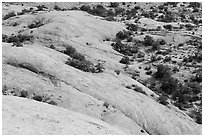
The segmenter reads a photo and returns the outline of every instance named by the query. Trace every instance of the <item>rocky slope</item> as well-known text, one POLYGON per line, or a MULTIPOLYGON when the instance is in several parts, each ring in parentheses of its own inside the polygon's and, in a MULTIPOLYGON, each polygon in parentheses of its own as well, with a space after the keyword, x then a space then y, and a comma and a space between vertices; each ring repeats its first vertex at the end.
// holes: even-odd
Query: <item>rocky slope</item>
POLYGON ((3 34, 11 35, 22 34, 33 36, 32 42, 23 43, 23 47, 13 47, 11 43, 3 43, 2 46, 2 78, 3 86, 7 86, 7 91, 10 95, 14 94, 19 96, 22 89, 28 91, 28 98, 32 98, 35 94, 52 96, 52 99, 56 102, 58 107, 50 106, 25 99, 20 99, 16 97, 3 97, 3 134, 201 134, 201 126, 196 123, 187 115, 175 108, 165 106, 160 104, 155 101, 158 97, 155 93, 143 85, 122 73, 118 76, 113 70, 121 70, 123 65, 117 62, 121 59, 121 54, 112 49, 110 41, 104 41, 105 38, 113 39, 118 31, 125 29, 122 24, 114 22, 109 22, 81 11, 52 11, 48 12, 41 12, 33 14, 27 14, 10 18, 10 19, 3 21, 3 34), (78 52, 84 54, 87 59, 95 63, 99 60, 104 62, 105 71, 102 73, 96 73, 84 72, 75 68, 65 64, 66 60, 70 57, 59 51, 66 49, 66 44, 76 48, 78 52), (128 85, 134 85, 141 88, 145 95, 134 90, 125 88, 128 85), (39 119, 36 115, 39 115, 40 119, 35 125, 30 126, 31 124, 22 121, 39 119), (36 28, 27 27, 34 22, 40 22, 44 25, 36 28), (85 119, 98 124, 103 128, 96 130, 97 126, 85 121, 85 119), (70 118, 74 122, 68 124, 74 128, 67 129, 66 120, 70 122, 70 118), (40 124, 44 130, 42 131, 36 131, 40 124), (59 119, 61 129, 55 125, 59 119), (61 117, 57 118, 53 120, 53 116, 59 115, 60 112, 61 117), (50 45, 54 45, 55 49, 49 49, 50 45), (76 112, 88 115, 86 116, 79 114, 74 115, 76 112), (8 118, 12 122, 6 122, 8 118), (17 111, 21 109, 21 105, 23 109, 19 112, 17 111), (72 114, 67 118, 68 113, 72 114), (19 115, 23 113, 25 117, 19 115), (22 128, 29 128, 26 130, 20 128, 22 128), (59 106, 66 109, 58 108, 59 106), (16 91, 14 93, 9 91, 16 91), (36 114, 37 110, 39 114, 36 114))
POLYGON ((3 129, 3 134, 12 135, 12 134, 19 135, 28 135, 37 134, 41 135, 54 134, 73 134, 71 135, 80 134, 117 134, 126 134, 104 122, 97 119, 71 111, 57 107, 31 100, 17 97, 7 96, 3 96, 3 117, 2 115, 4 125, 2 131, 3 129))

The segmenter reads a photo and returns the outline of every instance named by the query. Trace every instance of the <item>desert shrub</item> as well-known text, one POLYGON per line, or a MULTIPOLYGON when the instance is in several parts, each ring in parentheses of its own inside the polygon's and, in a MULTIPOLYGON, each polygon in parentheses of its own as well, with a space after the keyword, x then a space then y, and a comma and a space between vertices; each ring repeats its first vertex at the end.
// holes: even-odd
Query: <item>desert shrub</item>
POLYGON ((118 15, 124 12, 125 10, 125 9, 120 7, 116 7, 115 10, 115 14, 118 15))
POLYGON ((79 61, 85 60, 85 59, 84 55, 81 54, 77 52, 73 52, 75 53, 70 53, 72 54, 68 55, 74 59, 81 60, 79 61))
POLYGON ((167 101, 168 97, 163 95, 159 96, 159 98, 157 100, 158 102, 166 106, 168 103, 167 101))
POLYGON ((94 16, 95 15, 105 17, 106 10, 103 6, 99 4, 100 5, 98 5, 94 7, 93 8, 91 12, 94 16))
POLYGON ((119 3, 117 2, 110 2, 110 6, 108 7, 113 7, 114 8, 119 6, 119 3))
POLYGON ((167 62, 171 61, 171 56, 166 56, 164 60, 162 61, 167 62))
POLYGON ((39 5, 35 7, 39 8, 35 11, 43 11, 45 9, 49 9, 44 5, 39 5))
POLYGON ((139 53, 138 51, 137 58, 141 58, 145 57, 145 53, 144 53, 140 51, 139 53))
POLYGON ((107 16, 115 16, 115 14, 112 9, 108 9, 110 10, 107 10, 107 16))
POLYGON ((123 64, 130 64, 130 60, 128 56, 124 56, 119 62, 123 64))
POLYGON ((126 86, 127 89, 131 89, 131 86, 129 85, 126 86))
POLYGON ((36 95, 33 97, 31 98, 33 99, 40 102, 44 99, 43 98, 41 95, 36 95))
POLYGON ((165 45, 166 43, 167 42, 163 39, 157 41, 161 44, 159 45, 165 45))
POLYGON ((54 5, 54 10, 60 11, 61 9, 58 5, 54 5))
POLYGON ((180 43, 179 42, 178 47, 182 47, 184 44, 185 43, 180 43))
POLYGON ((4 34, 2 34, 2 42, 7 42, 8 40, 8 36, 4 34))
POLYGON ((66 51, 65 49, 64 54, 70 55, 71 54, 76 52, 76 49, 74 47, 67 45, 66 46, 66 51))
POLYGON ((147 66, 143 69, 146 70, 150 70, 151 68, 151 66, 147 66))
POLYGON ((121 40, 125 39, 129 37, 129 33, 126 31, 119 31, 116 35, 117 40, 118 39, 122 39, 121 40))
POLYGON ((52 43, 50 46, 51 49, 55 49, 55 47, 52 43))
POLYGON ((190 112, 189 116, 194 119, 195 119, 196 123, 201 124, 202 124, 202 111, 200 108, 199 110, 195 109, 191 111, 190 112))
POLYGON ((94 73, 102 73, 105 68, 104 67, 101 63, 99 63, 95 65, 94 67, 95 69, 94 68, 94 73))
POLYGON ((170 31, 173 29, 173 26, 170 24, 166 25, 163 25, 164 28, 170 31))
POLYGON ((114 50, 119 51, 117 52, 121 53, 125 55, 129 55, 130 56, 138 52, 138 47, 134 46, 130 46, 126 44, 122 44, 121 41, 117 41, 114 45, 114 42, 112 45, 114 50))
POLYGON ((188 31, 193 30, 194 26, 190 24, 185 24, 185 26, 188 31))
POLYGON ((89 61, 84 59, 84 60, 70 59, 68 59, 66 63, 66 64, 78 69, 79 69, 86 72, 94 72, 94 64, 93 63, 89 61))
POLYGON ((89 5, 82 5, 80 8, 80 10, 88 12, 91 12, 92 9, 91 8, 89 5))
POLYGON ((143 42, 145 46, 151 46, 153 43, 154 42, 153 37, 152 37, 148 35, 146 35, 144 39, 144 42, 143 42))
POLYGON ((133 8, 137 10, 141 9, 140 6, 136 6, 133 8))
POLYGON ((36 28, 40 27, 44 25, 43 21, 39 20, 40 21, 35 21, 29 25, 28 24, 28 28, 33 29, 31 28, 36 28))
POLYGON ((200 72, 195 75, 196 76, 191 77, 191 81, 194 82, 196 82, 201 83, 202 81, 202 73, 200 72))
POLYGON ((118 76, 120 74, 120 70, 116 70, 114 71, 118 76))
POLYGON ((57 103, 55 101, 52 100, 46 103, 57 106, 57 103))
POLYGON ((151 75, 152 73, 152 71, 150 70, 148 71, 146 71, 146 75, 151 75))
POLYGON ((134 39, 130 36, 127 37, 127 42, 130 42, 134 39))
POLYGON ((33 37, 33 36, 22 34, 20 34, 16 36, 13 35, 9 37, 8 36, 7 42, 10 43, 16 43, 18 46, 20 42, 21 43, 22 43, 26 41, 30 41, 33 37))
POLYGON ((187 85, 191 90, 192 93, 195 94, 201 93, 202 89, 202 88, 199 83, 195 82, 188 82, 187 85))
POLYGON ((177 85, 178 87, 178 80, 174 78, 170 77, 171 78, 166 77, 165 79, 160 82, 162 83, 160 89, 166 93, 166 94, 170 94, 178 89, 177 85))
POLYGON ((109 16, 104 18, 106 19, 104 20, 111 21, 115 21, 115 18, 113 16, 109 16))
POLYGON ((19 42, 15 42, 10 46, 17 47, 23 47, 23 44, 19 42))
POLYGON ((152 44, 152 50, 155 50, 153 51, 158 50, 160 49, 160 43, 158 41, 154 41, 152 44))
POLYGON ((20 94, 20 98, 21 97, 27 98, 28 96, 28 92, 26 90, 22 90, 20 94))
POLYGON ((109 103, 105 102, 104 101, 103 106, 105 106, 107 109, 109 107, 109 103))
POLYGON ((137 31, 139 27, 137 26, 139 25, 131 24, 127 24, 127 28, 125 28, 131 31, 137 31))
POLYGON ((12 12, 10 12, 3 17, 3 20, 6 20, 17 15, 15 13, 13 10, 12 12))
POLYGON ((201 3, 197 2, 189 2, 188 8, 189 7, 197 8, 201 7, 201 3))
POLYGON ((151 62, 157 61, 157 56, 155 55, 151 55, 150 60, 151 58, 151 62))
POLYGON ((66 46, 66 51, 65 49, 64 54, 68 55, 74 59, 81 60, 79 61, 85 60, 85 59, 84 55, 81 54, 77 52, 75 48, 71 46, 67 45, 66 46))
POLYGON ((29 8, 31 9, 24 9, 20 12, 17 12, 17 15, 22 15, 26 13, 31 13, 29 12, 33 11, 33 8, 29 8))
POLYGON ((143 13, 140 15, 145 17, 148 18, 151 16, 146 12, 143 12, 143 13))
POLYGON ((169 68, 167 66, 163 65, 158 65, 157 68, 157 70, 154 75, 155 75, 155 78, 158 79, 168 78, 171 77, 171 73, 169 68))

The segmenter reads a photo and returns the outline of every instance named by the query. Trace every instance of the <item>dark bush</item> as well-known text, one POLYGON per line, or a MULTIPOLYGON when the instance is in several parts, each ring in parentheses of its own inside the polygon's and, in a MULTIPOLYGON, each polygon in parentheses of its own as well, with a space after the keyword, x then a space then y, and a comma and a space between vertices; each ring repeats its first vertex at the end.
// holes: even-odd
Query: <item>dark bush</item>
POLYGON ((154 41, 152 44, 152 49, 153 51, 161 49, 160 48, 160 43, 158 41, 154 41))
POLYGON ((15 13, 13 10, 12 12, 10 12, 2 18, 4 19, 2 20, 6 20, 17 15, 15 13))
POLYGON ((185 28, 186 27, 188 31, 193 30, 194 26, 190 24, 185 24, 185 28))
POLYGON ((141 8, 139 6, 135 6, 134 9, 139 10, 141 8))
POLYGON ((162 104, 166 106, 168 103, 167 101, 168 97, 161 95, 158 99, 157 101, 162 104))
POLYGON ((33 36, 21 34, 20 34, 16 36, 13 35, 9 37, 8 36, 7 42, 10 43, 18 43, 16 44, 21 43, 22 43, 26 41, 30 41, 33 37, 33 36))
POLYGON ((128 56, 124 56, 119 62, 123 64, 130 64, 130 60, 128 56))
POLYGON ((138 25, 132 24, 127 24, 127 28, 125 28, 131 31, 137 31, 139 27, 138 25))
POLYGON ((167 62, 171 61, 171 56, 166 56, 164 60, 162 61, 167 62))
POLYGON ((124 12, 126 10, 124 8, 118 7, 116 8, 115 9, 115 14, 118 15, 124 12))
POLYGON ((156 55, 151 55, 150 59, 151 57, 151 62, 157 61, 157 59, 156 55))
POLYGON ((113 16, 109 16, 104 18, 106 19, 104 20, 111 21, 115 21, 115 18, 113 16))
POLYGON ((162 39, 160 40, 159 41, 160 45, 165 45, 166 43, 167 42, 163 39, 162 39))
POLYGON ((169 24, 170 25, 164 25, 163 27, 168 30, 171 31, 173 28, 173 26, 169 24))
POLYGON ((91 12, 92 10, 90 6, 88 5, 82 5, 80 8, 80 10, 88 12, 91 12))
POLYGON ((41 20, 37 21, 32 22, 29 26, 28 24, 28 28, 32 29, 33 28, 38 28, 44 25, 43 21, 41 20))
POLYGON ((43 11, 45 9, 49 9, 45 6, 43 5, 39 5, 35 7, 39 8, 35 11, 43 11))
POLYGON ((15 42, 11 45, 14 47, 23 47, 23 44, 19 42, 15 42))
POLYGON ((120 74, 120 70, 115 70, 116 74, 119 75, 120 74))
POLYGON ((104 5, 99 5, 101 4, 98 5, 92 8, 94 9, 90 12, 93 14, 94 15, 105 17, 106 9, 102 6, 104 5))
POLYGON ((51 49, 55 49, 55 47, 52 43, 50 46, 51 49))
POLYGON ((8 40, 8 36, 4 34, 2 34, 2 42, 7 42, 8 40))
POLYGON ((64 54, 70 55, 71 54, 76 52, 76 49, 74 47, 67 45, 66 46, 66 51, 65 49, 64 54))
POLYGON ((113 7, 114 8, 119 6, 119 3, 117 2, 110 2, 110 6, 108 7, 113 7))
POLYGON ((94 66, 94 68, 95 66, 94 73, 102 73, 105 68, 104 67, 101 63, 99 63, 94 66))
POLYGON ((154 42, 153 37, 152 37, 148 35, 146 35, 144 39, 144 42, 143 42, 145 46, 151 46, 153 43, 154 42))
POLYGON ((81 54, 77 52, 73 52, 75 53, 70 53, 72 54, 68 55, 74 59, 81 60, 79 61, 85 60, 85 59, 84 55, 81 54))
POLYGON ((116 35, 117 40, 118 39, 122 39, 121 40, 125 39, 129 37, 129 35, 127 31, 119 31, 116 35))
POLYGON ((177 79, 170 77, 171 78, 165 77, 166 78, 162 80, 161 83, 162 83, 160 89, 162 90, 167 94, 172 94, 170 93, 174 92, 178 89, 177 85, 178 87, 178 83, 177 79))
POLYGON ((40 102, 44 99, 43 98, 41 95, 36 95, 31 99, 33 99, 40 102))
POLYGON ((61 9, 58 5, 54 5, 54 10, 60 11, 61 9))
POLYGON ((192 93, 195 94, 201 93, 202 89, 202 88, 199 83, 195 82, 188 82, 187 85, 191 90, 192 93))
POLYGON ((182 47, 184 44, 185 43, 180 43, 179 42, 178 47, 182 47))
POLYGON ((109 9, 107 12, 107 16, 115 16, 115 14, 112 9, 109 9))
POLYGON ((27 98, 28 96, 28 92, 26 90, 22 90, 20 94, 20 98, 21 97, 27 98))
POLYGON ((171 73, 169 68, 166 66, 162 65, 158 65, 157 68, 157 72, 155 72, 155 78, 157 79, 170 78, 171 77, 171 73))
POLYGON ((114 45, 114 42, 112 45, 114 50, 119 51, 117 52, 121 53, 125 55, 129 55, 130 56, 138 52, 138 47, 134 46, 130 46, 126 44, 122 44, 121 41, 117 41, 114 45))
POLYGON ((79 69, 86 72, 94 72, 94 64, 91 62, 87 60, 80 60, 82 61, 75 59, 68 59, 66 63, 66 64, 78 69, 79 69))
POLYGON ((151 75, 152 73, 152 71, 150 70, 146 72, 147 75, 151 75))
POLYGON ((57 106, 57 103, 55 101, 52 100, 46 103, 57 106))

